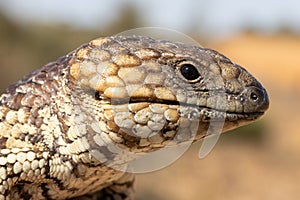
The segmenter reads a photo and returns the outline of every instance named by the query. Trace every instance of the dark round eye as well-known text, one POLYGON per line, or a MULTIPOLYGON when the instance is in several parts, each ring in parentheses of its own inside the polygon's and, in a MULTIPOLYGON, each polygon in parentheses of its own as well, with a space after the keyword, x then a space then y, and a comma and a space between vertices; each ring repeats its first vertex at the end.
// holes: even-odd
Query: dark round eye
POLYGON ((200 76, 199 72, 198 71, 195 66, 194 66, 191 64, 183 64, 180 69, 180 71, 184 78, 186 78, 186 79, 191 81, 194 80, 198 79, 200 76))

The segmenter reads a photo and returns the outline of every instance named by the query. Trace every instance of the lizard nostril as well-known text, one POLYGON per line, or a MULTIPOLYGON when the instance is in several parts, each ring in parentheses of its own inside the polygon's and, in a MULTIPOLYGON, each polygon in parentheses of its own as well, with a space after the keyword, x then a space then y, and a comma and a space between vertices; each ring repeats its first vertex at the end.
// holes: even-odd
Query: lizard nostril
POLYGON ((263 112, 268 108, 269 104, 269 100, 268 95, 265 89, 264 88, 250 87, 251 88, 247 88, 245 95, 248 96, 248 101, 252 103, 248 105, 251 107, 250 105, 252 105, 252 109, 253 109, 257 112, 263 112))
POLYGON ((247 92, 244 94, 248 97, 246 97, 250 103, 251 102, 252 102, 256 104, 262 103, 264 101, 265 97, 264 91, 259 88, 255 87, 248 87, 245 92, 247 92))
POLYGON ((259 97, 257 93, 253 92, 250 94, 250 99, 255 102, 259 100, 259 97))

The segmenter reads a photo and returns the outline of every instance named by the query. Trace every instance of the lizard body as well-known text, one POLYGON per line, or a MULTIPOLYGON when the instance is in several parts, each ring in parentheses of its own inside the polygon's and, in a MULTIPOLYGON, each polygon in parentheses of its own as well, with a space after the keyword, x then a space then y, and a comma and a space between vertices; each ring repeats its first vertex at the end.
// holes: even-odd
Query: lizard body
POLYGON ((159 41, 148 37, 136 36, 113 36, 94 40, 87 44, 31 73, 15 84, 9 87, 0 99, 0 199, 122 199, 133 199, 133 175, 121 170, 132 158, 125 153, 146 153, 160 149, 171 143, 175 145, 190 140, 197 141, 205 137, 211 121, 224 121, 223 132, 256 120, 267 110, 269 102, 267 92, 257 80, 244 69, 216 51, 186 44, 166 41, 159 41))

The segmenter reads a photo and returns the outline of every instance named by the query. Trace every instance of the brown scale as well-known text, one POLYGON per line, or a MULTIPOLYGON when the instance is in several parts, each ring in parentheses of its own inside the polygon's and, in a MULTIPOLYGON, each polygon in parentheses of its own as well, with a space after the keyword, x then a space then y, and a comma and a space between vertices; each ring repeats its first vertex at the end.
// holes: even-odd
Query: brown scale
POLYGON ((122 171, 134 157, 135 153, 148 153, 162 148, 170 144, 175 145, 188 141, 195 142, 205 137, 211 120, 224 120, 223 132, 256 120, 267 110, 269 102, 266 91, 258 81, 244 69, 216 51, 182 43, 156 40, 148 37, 132 36, 113 36, 94 40, 87 44, 31 73, 15 84, 9 87, 0 99, 0 199, 89 199, 105 198, 116 199, 133 199, 133 176, 122 171))

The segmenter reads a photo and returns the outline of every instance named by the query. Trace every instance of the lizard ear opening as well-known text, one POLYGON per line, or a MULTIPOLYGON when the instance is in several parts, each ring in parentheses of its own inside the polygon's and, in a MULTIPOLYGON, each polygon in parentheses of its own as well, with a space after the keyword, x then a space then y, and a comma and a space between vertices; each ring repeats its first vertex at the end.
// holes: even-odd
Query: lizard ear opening
POLYGON ((95 91, 95 99, 97 100, 101 100, 101 96, 99 91, 95 91))
POLYGON ((187 81, 192 82, 197 82, 200 78, 201 80, 201 76, 198 70, 194 65, 195 64, 185 61, 179 64, 179 70, 181 74, 187 81))

